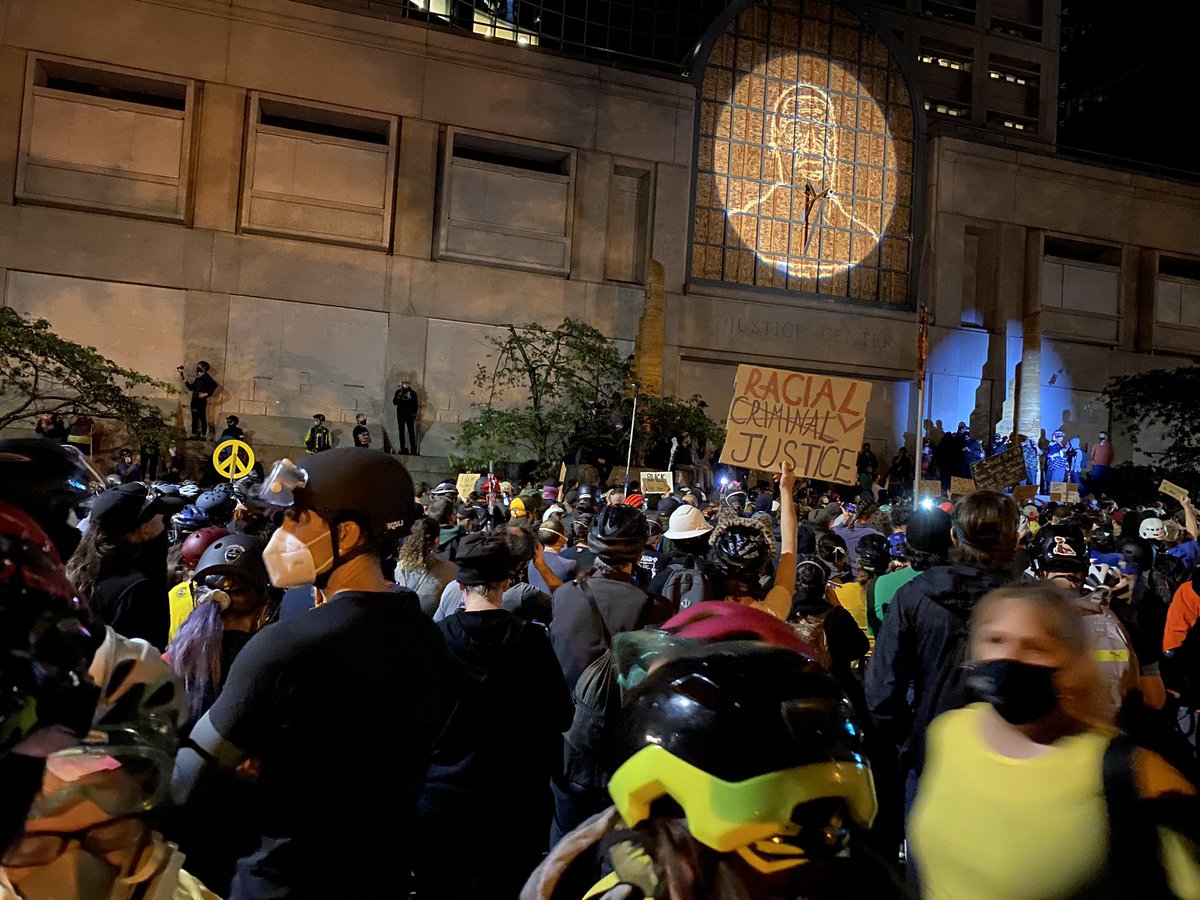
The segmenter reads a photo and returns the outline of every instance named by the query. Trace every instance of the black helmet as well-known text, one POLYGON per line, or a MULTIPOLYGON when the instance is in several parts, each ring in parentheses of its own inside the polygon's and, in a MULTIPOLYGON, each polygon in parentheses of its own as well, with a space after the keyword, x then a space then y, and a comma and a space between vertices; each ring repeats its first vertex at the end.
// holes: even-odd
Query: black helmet
POLYGON ((891 544, 887 538, 881 534, 867 534, 860 539, 856 549, 858 566, 868 572, 875 575, 881 575, 887 573, 892 558, 891 549, 891 544))
POLYGON ((1084 575, 1088 572, 1090 561, 1086 541, 1081 530, 1077 526, 1065 524, 1044 526, 1037 534, 1032 563, 1034 570, 1039 573, 1075 573, 1084 575))
POLYGON ((269 588, 269 579, 262 558, 265 542, 259 538, 242 534, 228 534, 211 543, 198 560, 193 579, 196 583, 204 583, 211 588, 228 589, 222 582, 221 576, 239 578, 253 585, 262 594, 269 588))
POLYGON ((586 500, 589 500, 594 503, 598 500, 600 494, 598 486, 591 484, 584 484, 579 486, 576 499, 576 503, 586 500))
POLYGON ((98 476, 90 470, 77 450, 42 438, 0 440, 0 502, 7 503, 25 512, 49 536, 63 561, 68 559, 77 547, 81 537, 80 533, 68 524, 70 514, 91 498, 100 485, 98 476))
POLYGON ((832 678, 806 657, 789 649, 761 642, 729 641, 698 647, 655 668, 630 695, 607 748, 612 776, 608 789, 622 818, 631 827, 650 818, 654 801, 667 796, 683 809, 689 832, 697 841, 720 852, 738 852, 752 867, 836 856, 847 845, 849 822, 869 828, 877 809, 871 769, 862 754, 861 734, 852 719, 853 706, 832 678))
POLYGON ((235 427, 239 425, 240 421, 238 416, 234 415, 229 415, 226 420, 228 425, 235 427))
POLYGON ((621 504, 605 507, 595 516, 588 534, 588 548, 605 562, 614 565, 635 562, 640 557, 649 532, 645 517, 638 509, 621 504))
POLYGON ((756 578, 766 572, 773 555, 772 549, 763 531, 750 525, 732 525, 725 528, 717 537, 710 552, 710 558, 716 569, 727 577, 738 578, 756 578))
POLYGON ((224 492, 214 491, 203 492, 197 499, 195 505, 199 510, 205 514, 211 523, 222 524, 228 522, 234 511, 234 501, 231 495, 227 496, 224 492))
POLYGON ((1123 536, 1117 543, 1116 551, 1135 565, 1142 573, 1150 571, 1153 567, 1156 555, 1155 549, 1151 541, 1135 536, 1123 536))
POLYGON ((308 456, 299 464, 285 459, 276 464, 260 491, 261 498, 270 505, 286 507, 296 503, 300 508, 312 510, 330 523, 352 520, 367 528, 369 536, 376 546, 387 551, 389 541, 398 536, 414 517, 413 481, 404 465, 393 456, 381 453, 364 453, 361 448, 343 447, 308 456))
POLYGON ((232 486, 232 494, 235 499, 246 506, 257 505, 260 500, 258 493, 262 483, 262 479, 257 474, 251 473, 235 481, 232 486))

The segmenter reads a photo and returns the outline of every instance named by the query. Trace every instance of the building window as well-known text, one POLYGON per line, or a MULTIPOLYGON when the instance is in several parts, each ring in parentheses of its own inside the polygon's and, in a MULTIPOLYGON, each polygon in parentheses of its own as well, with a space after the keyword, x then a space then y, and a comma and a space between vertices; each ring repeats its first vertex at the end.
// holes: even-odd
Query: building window
POLYGON ((925 100, 924 107, 926 111, 938 116, 944 116, 950 118, 960 118, 969 119, 970 115, 970 107, 949 101, 935 100, 925 100))
POLYGON ((1162 256, 1160 260, 1156 289, 1155 317, 1156 323, 1176 327, 1181 326, 1200 329, 1200 261, 1162 256))
POLYGON ((28 64, 15 195, 19 201, 84 208, 182 222, 187 215, 195 88, 193 81, 56 58, 33 56, 28 64))
POLYGON ((606 280, 642 284, 645 280, 645 267, 650 229, 650 199, 652 195, 652 174, 649 170, 614 164, 610 175, 606 239, 605 276, 606 280))
POLYGON ((1116 246, 1095 244, 1068 239, 1046 237, 1044 245, 1041 300, 1042 308, 1095 316, 1117 317, 1119 313, 1121 250, 1116 246))
POLYGON ((882 37, 849 10, 835 3, 780 2, 747 5, 707 42, 700 92, 690 273, 693 280, 902 305, 909 304, 916 139, 919 122, 905 75, 882 37))
POLYGON ((921 0, 921 11, 927 16, 946 20, 960 24, 974 25, 976 17, 976 0, 921 0))
POLYGON ((1039 131, 1037 120, 1015 115, 989 110, 986 117, 987 125, 1020 133, 1035 134, 1039 131))
POLYGON ((250 126, 247 131, 246 160, 240 225, 243 231, 383 249, 390 246, 393 190, 398 130, 397 118, 251 92, 250 98, 250 126))
POLYGON ((565 275, 569 274, 576 151, 565 147, 510 139, 450 128, 446 136, 437 248, 437 257, 565 275))

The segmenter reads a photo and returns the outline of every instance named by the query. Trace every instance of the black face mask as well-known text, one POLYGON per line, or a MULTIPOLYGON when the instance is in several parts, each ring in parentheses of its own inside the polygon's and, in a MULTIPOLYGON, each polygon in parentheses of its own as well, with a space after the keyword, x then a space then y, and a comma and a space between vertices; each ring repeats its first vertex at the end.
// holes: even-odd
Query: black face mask
POLYGON ((968 679, 968 687, 977 698, 988 703, 1010 724, 1023 725, 1033 723, 1057 709, 1058 701, 1053 679, 1057 669, 1006 659, 983 662, 976 667, 968 679))

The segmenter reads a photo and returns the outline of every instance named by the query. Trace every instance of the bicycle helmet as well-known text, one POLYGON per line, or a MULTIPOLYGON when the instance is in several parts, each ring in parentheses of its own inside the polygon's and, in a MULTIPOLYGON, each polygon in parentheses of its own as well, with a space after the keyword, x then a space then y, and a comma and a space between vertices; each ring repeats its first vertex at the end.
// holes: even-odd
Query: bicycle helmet
POLYGON ((123 482, 121 476, 114 474, 110 474, 105 479, 105 486, 108 488, 120 487, 123 482))
POLYGON ((812 654, 807 645, 799 639, 794 630, 776 617, 748 605, 721 601, 703 601, 680 611, 661 626, 661 630, 679 638, 700 641, 760 641, 789 649, 807 655, 812 654))
POLYGON ((195 502, 196 507, 207 516, 210 521, 215 524, 226 524, 232 516, 236 503, 231 496, 227 496, 223 493, 214 490, 202 493, 195 502))
POLYGON ((226 482, 221 482, 211 488, 211 492, 228 499, 234 498, 235 494, 233 484, 226 482))
POLYGON ((1129 536, 1120 538, 1115 551, 1131 562, 1141 572, 1152 570, 1156 555, 1156 550, 1152 542, 1140 537, 1129 536))
POLYGON ((1139 526, 1139 537, 1152 541, 1161 541, 1166 539, 1167 535, 1166 526, 1162 519, 1153 516, 1142 520, 1139 526))
POLYGON ((156 482, 151 485, 151 490, 160 496, 172 497, 176 497, 180 495, 180 490, 179 485, 166 482, 156 482))
POLYGON ((244 581, 255 587, 261 593, 265 593, 270 584, 262 556, 266 543, 258 537, 242 534, 227 534, 217 539, 205 550, 196 567, 192 582, 214 589, 229 590, 231 579, 244 581))
POLYGON ((0 502, 0 707, 0 756, 33 731, 51 725, 62 725, 82 736, 90 726, 99 691, 86 673, 98 642, 96 625, 84 604, 78 599, 52 542, 31 516, 9 504, 0 502))
POLYGON ((1132 595, 1133 581, 1136 574, 1125 559, 1116 554, 1099 558, 1091 563, 1083 587, 1087 592, 1104 592, 1112 600, 1128 602, 1132 595))
POLYGON ((880 534, 867 534, 860 539, 856 549, 857 557, 857 562, 860 568, 874 575, 882 575, 887 573, 892 557, 892 547, 887 537, 880 534))
POLYGON ((225 528, 210 525, 193 532, 183 540, 181 550, 181 559, 188 569, 195 570, 203 554, 212 543, 228 534, 225 528))
POLYGON ((639 493, 630 493, 624 501, 625 505, 629 506, 635 509, 642 510, 645 508, 645 499, 643 495, 639 493))
POLYGON ((184 481, 179 487, 178 495, 186 500, 193 501, 201 495, 201 488, 193 481, 184 481))
POLYGON ((211 524, 206 514, 195 505, 190 505, 171 516, 171 523, 177 536, 189 534, 209 526, 211 524))
POLYGON ((608 747, 612 775, 608 790, 625 823, 632 828, 651 817, 654 802, 668 797, 680 807, 692 838, 720 853, 735 853, 760 872, 778 871, 817 858, 832 858, 842 851, 849 840, 850 822, 867 829, 875 818, 877 803, 870 767, 862 753, 861 736, 852 719, 852 705, 834 681, 809 659, 791 650, 760 642, 732 641, 701 646, 652 670, 628 699, 608 747))
POLYGON ((740 579, 757 578, 767 571, 773 555, 772 549, 761 529, 750 525, 730 525, 721 530, 716 537, 710 552, 710 559, 717 570, 727 577, 740 579))
POLYGON ((301 508, 312 510, 331 524, 352 520, 365 527, 371 541, 381 548, 399 534, 414 518, 413 482, 406 468, 396 457, 381 453, 366 453, 360 448, 342 447, 306 457, 300 465, 286 459, 276 464, 259 494, 268 505, 285 508, 295 504, 301 508))
POLYGON ((588 548, 604 562, 610 565, 618 565, 635 562, 639 559, 648 536, 648 529, 644 515, 632 507, 620 504, 612 506, 607 506, 594 517, 588 536, 588 548))
POLYGON ((1081 530, 1077 526, 1064 524, 1044 526, 1037 534, 1031 563, 1036 573, 1087 573, 1090 563, 1086 542, 1081 530))
POLYGON ((259 491, 263 481, 257 474, 248 474, 232 483, 232 496, 240 503, 246 506, 256 505, 260 502, 259 491))
POLYGON ((97 727, 112 727, 135 723, 158 729, 176 728, 183 724, 187 715, 187 696, 181 680, 163 659, 160 652, 144 640, 125 638, 106 626, 104 639, 92 660, 88 670, 92 679, 101 689, 92 724, 97 727))
POLYGON ((54 443, 43 438, 0 440, 0 502, 9 504, 27 515, 52 539, 62 561, 69 558, 81 540, 80 532, 67 523, 71 514, 91 499, 103 481, 76 448, 54 443))
POLYGON ((432 498, 442 498, 451 499, 455 501, 459 499, 456 483, 447 479, 440 482, 430 491, 432 498))

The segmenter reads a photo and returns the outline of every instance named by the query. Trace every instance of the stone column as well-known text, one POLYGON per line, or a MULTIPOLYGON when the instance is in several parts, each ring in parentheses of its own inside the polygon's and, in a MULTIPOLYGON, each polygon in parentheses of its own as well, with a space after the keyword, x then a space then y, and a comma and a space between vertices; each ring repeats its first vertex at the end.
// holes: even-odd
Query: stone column
POLYGON ((1041 425, 1040 392, 1041 381, 1040 372, 1042 334, 1040 289, 1043 248, 1043 231, 1031 230, 1026 233, 1023 314, 1023 340, 1019 379, 1017 385, 1016 424, 1018 433, 1023 433, 1036 440, 1040 433, 1041 425))
POLYGON ((644 305, 639 324, 635 345, 635 358, 634 365, 637 380, 644 393, 658 395, 662 393, 665 334, 665 304, 664 269, 661 263, 654 258, 647 262, 647 283, 644 305))

